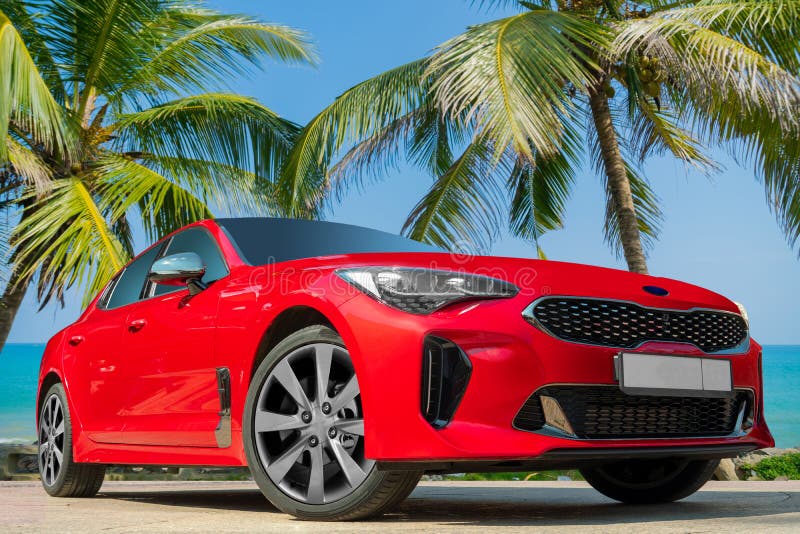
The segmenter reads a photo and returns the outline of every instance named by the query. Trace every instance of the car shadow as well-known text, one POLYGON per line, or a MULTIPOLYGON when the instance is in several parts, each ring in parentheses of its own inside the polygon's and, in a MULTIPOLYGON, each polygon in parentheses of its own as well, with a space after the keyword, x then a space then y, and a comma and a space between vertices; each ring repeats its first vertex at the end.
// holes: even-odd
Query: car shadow
POLYGON ((761 492, 719 491, 703 491, 679 502, 654 505, 625 505, 604 497, 591 488, 470 487, 466 488, 419 487, 398 510, 405 521, 484 526, 584 526, 618 524, 670 522, 725 518, 770 516, 800 510, 800 492, 768 491, 761 492), (786 502, 790 498, 793 502, 787 509, 786 502))
POLYGON ((96 498, 117 500, 158 505, 249 512, 279 512, 263 495, 258 489, 170 489, 155 491, 129 491, 125 490, 101 491, 96 498))
MULTIPOLYGON (((589 487, 494 487, 490 483, 486 485, 462 486, 419 486, 397 510, 370 522, 434 523, 443 526, 585 526, 636 523, 651 523, 775 516, 789 512, 800 512, 800 491, 738 491, 718 490, 702 491, 680 502, 656 505, 623 505, 606 498, 589 487)), ((133 501, 145 504, 250 512, 280 513, 255 489, 167 489, 155 492, 127 491, 117 486, 113 491, 101 492, 99 498, 133 501)))

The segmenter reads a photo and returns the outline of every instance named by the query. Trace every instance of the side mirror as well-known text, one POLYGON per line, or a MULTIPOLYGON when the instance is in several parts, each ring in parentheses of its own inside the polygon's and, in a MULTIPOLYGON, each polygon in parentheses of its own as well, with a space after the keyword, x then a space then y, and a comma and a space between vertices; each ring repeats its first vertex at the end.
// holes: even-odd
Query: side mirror
POLYGON ((205 273, 206 269, 199 255, 193 252, 187 252, 166 256, 154 262, 150 269, 148 277, 150 281, 160 284, 177 286, 188 285, 190 292, 193 295, 206 288, 201 280, 205 273))

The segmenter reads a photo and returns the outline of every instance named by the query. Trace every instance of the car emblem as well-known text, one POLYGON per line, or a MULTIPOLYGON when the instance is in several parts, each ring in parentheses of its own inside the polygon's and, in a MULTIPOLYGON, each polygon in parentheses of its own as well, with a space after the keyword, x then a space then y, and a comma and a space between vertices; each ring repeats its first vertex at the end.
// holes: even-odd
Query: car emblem
POLYGON ((656 286, 646 285, 648 286, 643 286, 643 290, 653 295, 660 296, 667 296, 669 293, 669 291, 663 288, 656 286))

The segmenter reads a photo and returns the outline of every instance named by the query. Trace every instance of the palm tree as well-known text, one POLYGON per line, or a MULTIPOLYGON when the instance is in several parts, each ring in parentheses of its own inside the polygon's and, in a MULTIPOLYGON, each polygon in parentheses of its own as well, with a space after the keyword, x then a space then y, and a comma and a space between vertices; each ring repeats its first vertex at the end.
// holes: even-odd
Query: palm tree
POLYGON ((261 212, 276 210, 270 192, 274 170, 280 167, 299 128, 253 99, 225 92, 229 81, 256 69, 268 58, 291 62, 314 63, 314 53, 304 33, 290 28, 208 10, 193 0, 66 0, 34 1, 0 0, 0 187, 13 260, 0 307, 0 348, 4 343, 28 286, 34 281, 42 307, 74 284, 83 284, 87 300, 132 256, 131 220, 138 219, 149 239, 211 214, 212 209, 261 212))
POLYGON ((512 234, 537 243, 542 233, 562 226, 566 201, 587 158, 602 177, 607 191, 606 240, 623 255, 631 271, 647 273, 645 250, 657 236, 661 213, 658 202, 640 167, 652 155, 667 153, 708 173, 717 168, 704 147, 722 145, 753 166, 766 186, 767 199, 793 247, 800 233, 800 0, 641 0, 484 1, 518 7, 516 15, 468 28, 466 32, 438 46, 431 55, 381 74, 346 91, 305 126, 283 170, 279 185, 283 203, 294 216, 316 217, 335 192, 359 182, 362 177, 379 178, 402 156, 434 175, 434 184, 408 216, 403 231, 411 237, 450 248, 465 240, 485 249, 497 233, 505 216, 512 234))

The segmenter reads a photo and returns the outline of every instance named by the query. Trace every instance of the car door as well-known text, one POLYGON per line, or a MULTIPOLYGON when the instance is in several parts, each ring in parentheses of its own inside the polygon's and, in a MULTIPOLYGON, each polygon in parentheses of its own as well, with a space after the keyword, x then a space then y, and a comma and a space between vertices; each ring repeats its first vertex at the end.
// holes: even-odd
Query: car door
POLYGON ((123 343, 127 317, 131 307, 141 299, 147 272, 162 248, 160 244, 147 250, 134 260, 109 283, 94 308, 87 311, 67 332, 67 341, 63 354, 64 373, 74 401, 86 404, 75 407, 87 436, 94 441, 104 443, 122 443, 124 420, 122 412, 125 403, 127 388, 127 357, 125 353, 123 343))
POLYGON ((213 237, 202 227, 192 227, 173 236, 163 250, 162 257, 185 252, 194 252, 200 256, 207 268, 203 281, 208 288, 192 296, 186 288, 149 283, 145 290, 147 296, 130 310, 126 320, 127 327, 123 335, 128 383, 128 394, 123 410, 125 425, 123 441, 130 444, 149 445, 217 447, 214 431, 219 423, 220 402, 214 358, 215 329, 221 281, 228 273, 227 265, 213 237))

